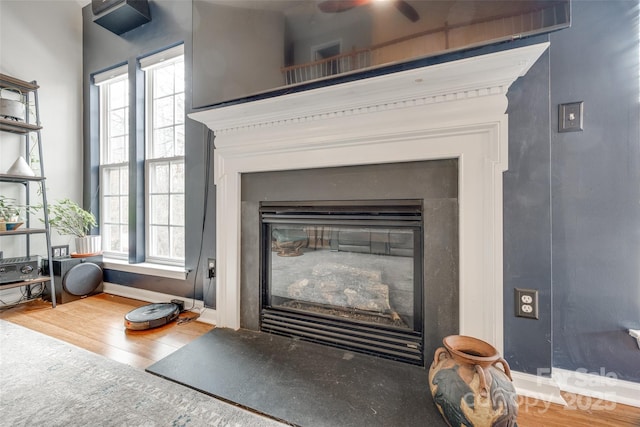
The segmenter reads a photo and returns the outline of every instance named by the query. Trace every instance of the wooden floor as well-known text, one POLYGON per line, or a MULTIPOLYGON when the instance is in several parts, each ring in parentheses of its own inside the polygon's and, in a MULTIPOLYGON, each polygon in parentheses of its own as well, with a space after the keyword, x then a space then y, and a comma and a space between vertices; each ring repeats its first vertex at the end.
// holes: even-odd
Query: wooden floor
MULTIPOLYGON (((145 331, 127 331, 124 326, 124 315, 133 309, 149 303, 103 293, 64 304, 58 304, 54 310, 48 302, 36 301, 20 305, 10 309, 0 311, 0 318, 59 339, 125 364, 143 369, 156 362, 198 337, 212 329, 212 325, 196 321, 181 323, 173 322, 161 327, 145 331)), ((188 317, 186 313, 181 313, 181 318, 188 317)))
MULTIPOLYGON (((73 344, 117 361, 143 369, 212 329, 211 325, 195 321, 179 324, 175 322, 165 326, 147 331, 127 331, 124 327, 124 315, 131 310, 148 303, 106 294, 102 294, 60 305, 54 310, 48 303, 34 302, 0 311, 0 318, 73 344)), ((615 427, 640 426, 640 408, 600 401, 586 397, 563 393, 569 405, 565 407, 525 398, 520 399, 518 422, 519 427, 615 427)))

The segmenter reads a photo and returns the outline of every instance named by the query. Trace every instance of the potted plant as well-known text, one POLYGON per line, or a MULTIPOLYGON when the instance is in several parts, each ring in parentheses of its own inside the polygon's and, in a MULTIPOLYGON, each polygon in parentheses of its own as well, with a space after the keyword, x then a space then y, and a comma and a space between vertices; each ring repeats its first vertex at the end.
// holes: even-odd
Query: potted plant
POLYGON ((0 194, 0 231, 13 230, 17 229, 22 223, 20 220, 21 206, 14 204, 15 200, 4 196, 0 194))
POLYGON ((101 252, 101 235, 89 235, 92 228, 97 226, 97 222, 95 216, 90 212, 83 209, 76 203, 69 199, 64 199, 49 206, 49 223, 51 227, 56 230, 59 234, 63 234, 75 236, 76 252, 79 255, 93 255, 101 252))

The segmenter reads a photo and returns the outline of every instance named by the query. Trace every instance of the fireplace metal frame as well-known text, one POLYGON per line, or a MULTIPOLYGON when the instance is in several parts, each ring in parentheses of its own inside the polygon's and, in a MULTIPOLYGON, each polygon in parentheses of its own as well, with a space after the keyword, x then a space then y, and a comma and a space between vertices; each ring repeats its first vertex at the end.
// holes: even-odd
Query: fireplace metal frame
POLYGON ((325 201, 260 202, 260 331, 277 334, 422 366, 424 362, 424 247, 423 200, 395 200, 325 201), (273 224, 311 224, 316 225, 338 225, 344 228, 364 227, 397 228, 412 230, 414 239, 413 246, 416 252, 413 257, 414 280, 413 299, 413 324, 405 328, 362 322, 288 308, 270 306, 269 297, 268 269, 271 253, 271 236, 267 229, 273 224))

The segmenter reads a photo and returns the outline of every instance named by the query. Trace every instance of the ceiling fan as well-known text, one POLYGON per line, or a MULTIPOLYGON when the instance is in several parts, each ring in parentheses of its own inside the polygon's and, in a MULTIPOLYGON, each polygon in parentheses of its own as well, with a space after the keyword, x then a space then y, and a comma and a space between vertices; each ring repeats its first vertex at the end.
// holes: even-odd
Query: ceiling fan
MULTIPOLYGON (((359 6, 363 6, 377 0, 325 0, 318 3, 318 7, 322 12, 329 13, 334 13, 343 12, 359 6)), ((408 19, 413 22, 419 21, 420 17, 415 8, 405 1, 403 0, 393 0, 393 3, 397 10, 401 13, 408 19)))

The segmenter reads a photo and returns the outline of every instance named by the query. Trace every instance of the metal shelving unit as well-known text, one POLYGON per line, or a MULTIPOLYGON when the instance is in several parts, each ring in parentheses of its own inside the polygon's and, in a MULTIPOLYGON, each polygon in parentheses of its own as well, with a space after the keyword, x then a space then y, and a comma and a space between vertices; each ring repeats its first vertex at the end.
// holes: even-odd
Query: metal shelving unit
MULTIPOLYGON (((33 105, 35 119, 35 123, 29 123, 30 115, 28 110, 25 115, 25 121, 17 121, 0 117, 0 131, 21 135, 24 140, 26 158, 29 158, 30 146, 30 136, 35 134, 37 138, 37 144, 40 174, 36 176, 27 176, 8 174, 0 174, 0 182, 17 184, 23 186, 25 193, 26 204, 30 206, 30 185, 35 184, 40 185, 40 192, 43 210, 44 228, 37 228, 31 227, 30 214, 26 212, 26 227, 14 230, 0 231, 0 238, 12 236, 24 236, 26 240, 26 254, 21 254, 27 257, 31 256, 31 235, 44 234, 46 239, 46 246, 48 265, 52 265, 52 256, 51 241, 45 181, 40 118, 38 98, 38 85, 35 81, 29 82, 5 75, 0 73, 0 88, 15 89, 20 92, 26 106, 33 105)), ((26 286, 27 301, 31 299, 31 286, 48 284, 51 288, 52 307, 56 307, 56 296, 53 269, 49 268, 49 275, 42 275, 31 280, 0 284, 0 290, 26 286)))

